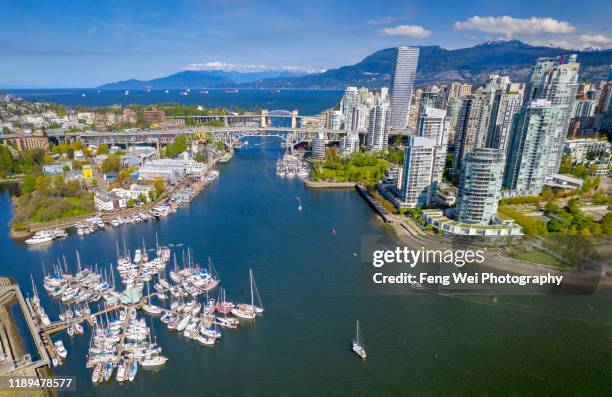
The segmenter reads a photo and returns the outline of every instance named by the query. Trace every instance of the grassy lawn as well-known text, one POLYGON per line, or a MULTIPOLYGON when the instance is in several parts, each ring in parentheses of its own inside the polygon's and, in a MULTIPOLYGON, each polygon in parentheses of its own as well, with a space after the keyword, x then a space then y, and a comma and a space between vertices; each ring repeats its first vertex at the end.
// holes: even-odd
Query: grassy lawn
POLYGON ((79 197, 62 197, 51 200, 48 199, 32 209, 29 220, 39 223, 68 218, 92 213, 94 212, 92 202, 86 201, 79 197))
POLYGON ((514 258, 519 260, 546 265, 546 266, 557 267, 565 267, 566 265, 553 256, 545 252, 541 251, 525 251, 513 255, 514 258))

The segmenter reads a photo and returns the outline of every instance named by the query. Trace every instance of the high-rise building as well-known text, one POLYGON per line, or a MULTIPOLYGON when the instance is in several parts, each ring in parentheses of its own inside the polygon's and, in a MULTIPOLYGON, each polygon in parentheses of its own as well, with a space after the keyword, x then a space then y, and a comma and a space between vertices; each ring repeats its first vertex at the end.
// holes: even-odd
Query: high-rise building
POLYGON ((495 74, 491 74, 488 79, 484 87, 485 89, 492 90, 500 90, 505 91, 511 82, 509 76, 504 76, 495 74))
POLYGON ((521 107, 522 101, 522 97, 520 93, 514 92, 508 92, 503 90, 496 91, 492 106, 487 137, 486 147, 500 149, 503 158, 506 158, 507 146, 513 123, 514 117, 521 107))
POLYGON ((450 98, 447 103, 446 108, 447 116, 449 123, 449 132, 448 141, 452 143, 455 142, 456 133, 458 122, 458 118, 461 108, 462 104, 462 100, 459 98, 450 98))
POLYGON ((513 126, 508 148, 508 156, 504 174, 504 186, 520 195, 537 195, 541 193, 547 174, 547 166, 550 162, 550 157, 553 153, 553 148, 557 142, 555 142, 555 132, 558 125, 558 120, 562 117, 563 107, 556 105, 552 105, 550 101, 539 99, 528 103, 517 115, 513 126))
POLYGON ((403 206, 411 208, 434 205, 437 197, 438 184, 441 180, 446 150, 445 146, 437 145, 435 139, 417 136, 408 136, 404 154, 404 158, 400 192, 400 199, 403 206))
POLYGON ((354 130, 347 132, 344 138, 342 139, 341 144, 342 155, 351 155, 359 150, 359 134, 354 130))
POLYGON ((417 135, 420 137, 426 137, 434 140, 435 144, 446 147, 448 140, 448 125, 449 123, 446 117, 446 111, 432 107, 424 107, 419 115, 417 126, 417 135))
POLYGON ((365 132, 368 128, 368 121, 369 117, 370 107, 365 104, 360 104, 353 108, 351 127, 351 130, 356 131, 360 131, 365 132))
POLYGON ((551 58, 539 58, 532 69, 526 85, 524 103, 526 104, 533 100, 542 99, 550 101, 552 105, 560 107, 560 116, 558 120, 558 125, 554 132, 553 142, 554 142, 546 171, 546 178, 550 177, 557 172, 562 157, 564 144, 567 134, 578 89, 578 81, 579 65, 576 54, 572 54, 551 58))
POLYGON ((358 104, 359 102, 359 92, 357 87, 347 87, 341 101, 340 109, 344 116, 344 128, 348 130, 352 130, 353 110, 358 104))
POLYGON ((393 129, 400 130, 406 129, 408 121, 408 114, 410 110, 419 55, 419 47, 397 47, 396 60, 391 87, 391 91, 390 112, 388 122, 388 126, 393 129))
POLYGON ((595 112, 597 104, 597 101, 590 99, 582 99, 577 101, 576 101, 573 112, 572 117, 575 118, 585 118, 593 116, 595 112))
POLYGON ((312 154, 313 158, 317 159, 321 159, 325 158, 325 137, 323 133, 318 133, 313 136, 312 141, 312 154))
POLYGON ((501 185, 504 162, 499 149, 483 148, 475 148, 466 154, 461 169, 459 189, 455 210, 455 219, 461 223, 481 225, 488 225, 496 214, 499 200, 501 196, 501 185))
POLYGON ((459 174, 465 154, 475 148, 480 148, 485 147, 488 129, 489 118, 494 95, 494 91, 489 91, 481 90, 475 94, 465 96, 462 100, 461 108, 459 112, 455 137, 455 149, 452 169, 455 174, 459 174))
POLYGON ((333 111, 331 119, 331 129, 336 130, 338 130, 343 129, 345 122, 345 115, 340 111, 333 111))
POLYGON ((388 131, 386 128, 386 123, 388 116, 389 102, 383 102, 376 105, 370 109, 368 121, 369 125, 368 126, 367 140, 366 144, 369 151, 376 151, 386 149, 388 145, 388 131))

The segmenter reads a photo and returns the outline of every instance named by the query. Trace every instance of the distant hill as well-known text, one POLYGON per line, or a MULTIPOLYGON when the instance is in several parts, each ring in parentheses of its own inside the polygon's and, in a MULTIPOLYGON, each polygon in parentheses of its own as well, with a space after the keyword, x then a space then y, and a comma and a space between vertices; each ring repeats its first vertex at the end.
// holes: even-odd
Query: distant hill
POLYGON ((168 76, 150 80, 137 80, 133 79, 104 84, 96 88, 103 89, 141 89, 145 88, 162 89, 175 89, 194 88, 235 87, 241 84, 272 78, 289 78, 302 76, 302 73, 270 71, 246 73, 230 71, 213 70, 211 71, 184 71, 168 76))
MULTIPOLYGON (((581 64, 580 75, 582 79, 591 80, 606 79, 608 67, 612 62, 612 50, 572 51, 554 47, 528 45, 517 40, 489 42, 463 49, 447 50, 437 46, 425 46, 421 47, 416 79, 417 85, 463 81, 474 83, 484 82, 491 73, 508 74, 515 81, 523 81, 527 78, 530 68, 538 57, 547 57, 570 53, 576 53, 581 64)), ((251 86, 310 88, 343 88, 350 85, 376 88, 389 85, 395 59, 395 48, 388 48, 373 53, 357 64, 295 78, 267 79, 247 84, 251 86)))
MULTIPOLYGON (((532 46, 516 40, 509 41, 493 41, 462 49, 447 50, 437 46, 425 46, 421 47, 416 80, 417 85, 463 81, 474 83, 484 82, 491 73, 510 75, 513 81, 525 81, 531 67, 537 58, 555 56, 575 52, 581 65, 580 78, 587 80, 598 80, 606 78, 609 65, 612 64, 612 49, 576 51, 547 46, 532 46)), ((376 88, 389 85, 395 59, 394 47, 375 52, 356 64, 318 73, 296 75, 291 73, 267 72, 248 73, 217 71, 184 71, 169 76, 147 81, 129 80, 106 84, 98 88, 111 89, 156 88, 249 87, 276 88, 343 88, 347 86, 361 86, 376 88)))

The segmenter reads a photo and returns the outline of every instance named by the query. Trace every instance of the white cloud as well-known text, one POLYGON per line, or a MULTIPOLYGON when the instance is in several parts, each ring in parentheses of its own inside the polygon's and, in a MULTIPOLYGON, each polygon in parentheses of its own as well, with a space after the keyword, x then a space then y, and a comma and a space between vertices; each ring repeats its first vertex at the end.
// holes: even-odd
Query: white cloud
POLYGON ((417 25, 398 25, 398 26, 381 29, 377 30, 379 34, 385 36, 396 36, 416 38, 426 38, 431 36, 431 31, 427 30, 421 26, 417 25))
POLYGON ((285 71, 305 73, 315 73, 324 72, 326 69, 310 67, 295 66, 291 65, 273 66, 261 64, 242 64, 244 65, 230 63, 219 61, 211 61, 204 63, 194 63, 183 66, 183 70, 199 71, 208 70, 215 70, 232 71, 249 73, 250 72, 279 71, 285 71))
POLYGON ((547 33, 556 34, 560 34, 571 33, 575 31, 575 27, 570 23, 565 21, 561 21, 551 18, 542 18, 534 17, 522 19, 523 18, 514 18, 509 16, 489 17, 473 16, 464 21, 458 21, 454 23, 454 30, 472 30, 493 33, 500 33, 510 37, 517 34, 534 35, 547 33))
POLYGON ((598 46, 596 45, 605 46, 612 46, 612 37, 609 37, 602 34, 598 34, 592 35, 584 34, 580 36, 580 41, 589 46, 598 46))

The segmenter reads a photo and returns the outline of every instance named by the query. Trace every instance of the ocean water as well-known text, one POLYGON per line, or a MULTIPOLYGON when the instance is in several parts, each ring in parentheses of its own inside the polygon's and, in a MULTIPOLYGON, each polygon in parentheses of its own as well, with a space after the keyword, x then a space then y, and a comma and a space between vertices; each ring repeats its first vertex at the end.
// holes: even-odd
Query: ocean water
POLYGON ((69 106, 82 106, 89 107, 115 105, 170 103, 177 103, 210 107, 225 107, 232 108, 236 107, 251 110, 259 109, 278 110, 298 110, 301 115, 313 115, 336 105, 340 99, 343 92, 339 90, 314 90, 284 89, 277 93, 267 89, 241 89, 236 93, 228 93, 221 89, 209 89, 207 94, 200 93, 201 90, 192 90, 188 96, 180 95, 182 90, 171 90, 167 93, 163 90, 158 89, 147 92, 143 90, 130 90, 128 95, 122 90, 70 89, 0 89, 0 93, 5 92, 33 101, 45 101, 59 103, 69 106))

